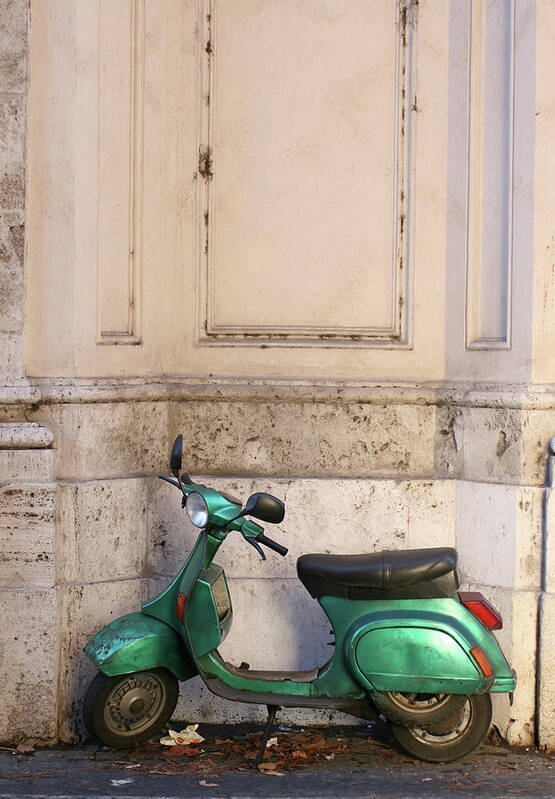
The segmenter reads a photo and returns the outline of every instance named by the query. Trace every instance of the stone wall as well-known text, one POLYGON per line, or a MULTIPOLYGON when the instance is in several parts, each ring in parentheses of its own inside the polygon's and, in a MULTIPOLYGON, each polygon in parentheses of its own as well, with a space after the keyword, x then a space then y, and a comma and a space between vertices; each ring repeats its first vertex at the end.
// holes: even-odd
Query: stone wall
MULTIPOLYGON (((454 544, 460 552, 460 568, 465 587, 483 591, 501 611, 506 624, 499 640, 520 677, 512 709, 504 696, 496 698, 495 721, 502 734, 515 744, 531 744, 538 723, 542 745, 552 740, 546 714, 553 688, 549 660, 551 565, 542 561, 550 524, 544 519, 546 451, 544 443, 553 417, 547 409, 531 410, 532 396, 506 398, 502 408, 496 393, 486 408, 484 393, 457 404, 429 388, 384 400, 383 388, 367 388, 342 402, 320 386, 319 397, 239 398, 232 386, 219 385, 220 398, 198 397, 194 385, 35 386, 35 402, 27 401, 26 422, 5 421, 0 428, 3 568, 0 572, 4 637, 2 653, 3 698, 2 737, 37 741, 76 740, 83 732, 80 709, 85 688, 94 671, 81 650, 89 637, 107 621, 139 607, 141 601, 161 590, 176 573, 194 537, 173 489, 155 478, 166 471, 170 443, 179 431, 184 434, 184 468, 208 483, 245 497, 255 490, 267 490, 286 500, 287 516, 274 535, 291 549, 286 560, 272 555, 264 565, 237 540, 230 540, 219 557, 229 576, 235 611, 234 629, 222 649, 227 659, 259 667, 306 668, 324 662, 329 655, 328 626, 323 613, 295 578, 295 557, 307 551, 351 552, 454 544), (536 620, 540 594, 543 598, 541 692, 543 715, 536 718, 536 620), (40 711, 29 716, 38 689, 42 696, 40 711), (154 401, 150 389, 169 395, 154 401)), ((197 679, 183 686, 178 715, 192 721, 260 718, 259 708, 232 704, 210 696, 197 679)), ((330 715, 291 710, 286 718, 307 724, 330 715)))
MULTIPOLYGON (((466 588, 483 591, 501 611, 506 625, 498 638, 520 677, 512 709, 505 697, 496 697, 494 720, 503 735, 516 744, 530 744, 534 739, 536 700, 536 615, 541 588, 543 503, 546 460, 545 439, 553 417, 532 395, 506 394, 502 404, 498 392, 459 393, 422 387, 419 391, 366 387, 340 401, 329 385, 267 398, 279 389, 268 385, 249 401, 239 386, 218 384, 219 399, 209 396, 211 388, 180 383, 97 385, 42 385, 43 401, 28 413, 55 433, 58 492, 57 587, 60 612, 58 719, 58 736, 72 741, 83 732, 78 709, 87 683, 94 671, 81 650, 89 637, 107 621, 138 607, 141 601, 164 588, 177 571, 195 536, 172 489, 154 477, 165 472, 172 439, 181 431, 184 437, 184 468, 207 483, 245 497, 255 490, 267 490, 285 499, 288 514, 274 535, 291 549, 286 560, 273 555, 263 564, 237 540, 230 540, 219 557, 229 576, 235 611, 234 628, 221 650, 233 662, 249 661, 255 667, 308 668, 328 659, 328 625, 322 612, 295 578, 295 558, 306 551, 355 552, 392 548, 453 545, 459 549, 461 575, 466 588), (168 395, 155 403, 151 391, 168 395)), ((186 720, 261 719, 260 708, 229 703, 212 697, 197 679, 183 686, 178 714, 186 720)), ((328 714, 291 710, 286 718, 304 723, 329 718, 328 714)), ((542 672, 547 692, 552 679, 542 672)), ((330 721, 346 721, 336 713, 330 721)))

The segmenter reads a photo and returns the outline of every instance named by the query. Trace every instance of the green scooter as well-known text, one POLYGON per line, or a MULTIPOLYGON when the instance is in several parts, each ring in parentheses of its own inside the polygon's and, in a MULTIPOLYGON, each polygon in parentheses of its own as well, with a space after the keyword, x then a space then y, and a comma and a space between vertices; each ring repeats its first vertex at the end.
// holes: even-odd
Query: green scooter
POLYGON ((84 649, 99 671, 88 687, 83 711, 89 732, 109 747, 126 748, 143 743, 168 721, 176 705, 180 682, 199 674, 210 691, 233 701, 266 704, 269 715, 255 766, 261 761, 277 708, 288 707, 337 709, 368 721, 384 715, 394 738, 409 754, 429 761, 450 761, 468 754, 481 742, 491 725, 491 692, 514 692, 517 674, 510 667, 491 632, 502 625, 501 617, 481 594, 458 592, 457 553, 451 548, 387 551, 356 555, 305 554, 297 560, 298 576, 313 598, 317 599, 330 621, 335 638, 335 650, 327 664, 305 671, 260 671, 224 662, 217 649, 232 625, 232 607, 224 570, 212 561, 229 534, 235 531, 265 559, 263 546, 284 557, 289 550, 266 536, 262 527, 246 516, 277 525, 284 519, 285 504, 269 494, 255 493, 244 503, 181 475, 182 437, 176 437, 169 465, 175 478, 161 477, 181 491, 183 508, 200 533, 181 571, 165 591, 142 605, 141 612, 122 616, 99 631, 84 649))

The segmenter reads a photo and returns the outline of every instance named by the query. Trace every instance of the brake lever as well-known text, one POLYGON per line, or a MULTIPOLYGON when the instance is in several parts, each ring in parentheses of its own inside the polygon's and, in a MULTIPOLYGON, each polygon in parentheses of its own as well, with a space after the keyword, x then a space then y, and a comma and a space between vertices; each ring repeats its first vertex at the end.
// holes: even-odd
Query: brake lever
POLYGON ((267 560, 266 559, 266 556, 264 552, 258 543, 253 539, 244 537, 246 538, 244 539, 255 548, 260 555, 263 561, 267 560))

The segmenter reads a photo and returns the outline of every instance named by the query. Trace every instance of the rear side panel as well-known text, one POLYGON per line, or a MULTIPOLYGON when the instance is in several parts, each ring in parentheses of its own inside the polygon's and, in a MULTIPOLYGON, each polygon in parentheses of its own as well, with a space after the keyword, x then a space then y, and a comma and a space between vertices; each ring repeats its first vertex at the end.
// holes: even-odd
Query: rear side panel
POLYGON ((487 690, 488 684, 457 639, 444 629, 432 629, 421 626, 403 627, 380 627, 371 629, 362 636, 354 649, 354 666, 368 683, 368 687, 380 691, 401 691, 429 693, 439 692, 469 694, 487 690))
POLYGON ((513 691, 517 679, 503 655, 494 637, 456 598, 360 601, 324 595, 319 600, 334 628, 337 644, 341 649, 346 667, 356 681, 368 690, 395 690, 427 692, 473 693, 487 691, 513 691), (493 676, 486 679, 470 655, 470 650, 477 646, 482 649, 494 670, 493 676))

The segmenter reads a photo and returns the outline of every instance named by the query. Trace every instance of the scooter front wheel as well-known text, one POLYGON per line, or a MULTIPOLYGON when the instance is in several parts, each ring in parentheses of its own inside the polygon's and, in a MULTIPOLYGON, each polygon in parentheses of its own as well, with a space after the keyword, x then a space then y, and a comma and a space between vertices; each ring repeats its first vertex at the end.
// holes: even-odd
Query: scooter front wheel
POLYGON ((166 669, 158 668, 125 675, 109 677, 99 672, 91 682, 86 693, 84 703, 84 720, 90 734, 104 744, 113 748, 122 749, 133 747, 145 741, 161 728, 169 719, 177 703, 179 688, 177 679, 166 669))
POLYGON ((467 696, 460 711, 448 721, 427 727, 408 727, 392 723, 389 724, 391 733, 398 743, 410 754, 424 760, 435 762, 449 762, 465 756, 479 745, 489 730, 492 713, 492 706, 489 694, 467 696))

